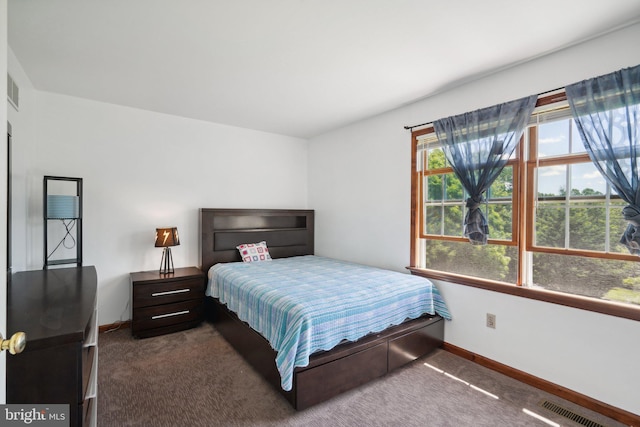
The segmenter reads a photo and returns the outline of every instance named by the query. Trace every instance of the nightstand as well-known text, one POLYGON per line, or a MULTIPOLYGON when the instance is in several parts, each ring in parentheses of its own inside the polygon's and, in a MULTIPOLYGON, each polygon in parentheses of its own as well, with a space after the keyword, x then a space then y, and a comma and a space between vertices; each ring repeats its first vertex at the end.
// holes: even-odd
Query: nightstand
POLYGON ((133 311, 132 327, 132 336, 139 338, 143 338, 170 333, 194 327, 203 321, 204 303, 205 275, 201 270, 195 267, 176 268, 174 273, 161 274, 156 270, 130 273, 131 290, 133 311))

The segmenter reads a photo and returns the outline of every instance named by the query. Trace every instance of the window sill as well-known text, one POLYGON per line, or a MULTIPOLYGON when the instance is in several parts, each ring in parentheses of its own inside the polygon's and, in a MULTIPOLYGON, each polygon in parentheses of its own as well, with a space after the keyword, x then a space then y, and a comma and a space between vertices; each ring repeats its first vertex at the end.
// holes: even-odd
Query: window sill
POLYGON ((540 289, 535 289, 466 276, 457 275, 440 271, 425 269, 411 266, 406 268, 413 274, 431 279, 443 281, 482 289, 541 301, 599 313, 633 320, 640 321, 640 309, 630 305, 557 292, 540 289))

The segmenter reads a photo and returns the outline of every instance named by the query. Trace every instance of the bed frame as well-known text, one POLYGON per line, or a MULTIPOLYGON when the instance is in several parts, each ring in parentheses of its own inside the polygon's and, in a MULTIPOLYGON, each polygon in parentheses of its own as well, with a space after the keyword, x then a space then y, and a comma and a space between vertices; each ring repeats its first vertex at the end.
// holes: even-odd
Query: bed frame
MULTIPOLYGON (((312 355, 308 366, 295 369, 292 391, 284 391, 280 384, 280 376, 275 363, 276 352, 272 349, 268 341, 215 299, 207 298, 205 306, 208 320, 215 322, 216 328, 239 353, 298 410, 302 410, 381 376, 420 357, 443 345, 444 323, 442 317, 429 315, 409 321, 376 334, 371 334, 355 342, 341 344, 330 351, 318 352, 312 355)), ((278 258, 314 254, 314 210, 248 209, 202 209, 200 211, 200 240, 201 267, 206 273, 214 263, 241 261, 236 245, 266 240, 272 258, 278 258)))

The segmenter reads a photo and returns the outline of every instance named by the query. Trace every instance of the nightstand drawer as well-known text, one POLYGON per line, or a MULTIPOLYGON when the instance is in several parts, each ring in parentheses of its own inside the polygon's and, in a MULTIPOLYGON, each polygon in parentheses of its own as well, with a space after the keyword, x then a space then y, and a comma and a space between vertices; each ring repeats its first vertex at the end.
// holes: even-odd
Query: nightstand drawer
POLYGON ((200 277, 173 281, 144 284, 136 284, 133 289, 133 304, 134 308, 152 306, 177 302, 193 299, 202 299, 204 292, 204 279, 200 277))
POLYGON ((202 320, 203 310, 203 299, 196 299, 177 303, 141 308, 135 311, 132 326, 134 333, 140 330, 158 328, 181 323, 196 322, 202 320))

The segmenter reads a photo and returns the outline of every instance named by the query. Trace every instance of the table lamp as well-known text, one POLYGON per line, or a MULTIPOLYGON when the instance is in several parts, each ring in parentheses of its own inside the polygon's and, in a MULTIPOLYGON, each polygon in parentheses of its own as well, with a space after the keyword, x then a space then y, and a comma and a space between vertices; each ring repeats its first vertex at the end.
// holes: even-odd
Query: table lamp
POLYGON ((164 247, 159 271, 161 274, 174 273, 174 268, 170 246, 178 246, 180 244, 178 232, 176 227, 168 227, 166 228, 156 228, 155 247, 164 247))

